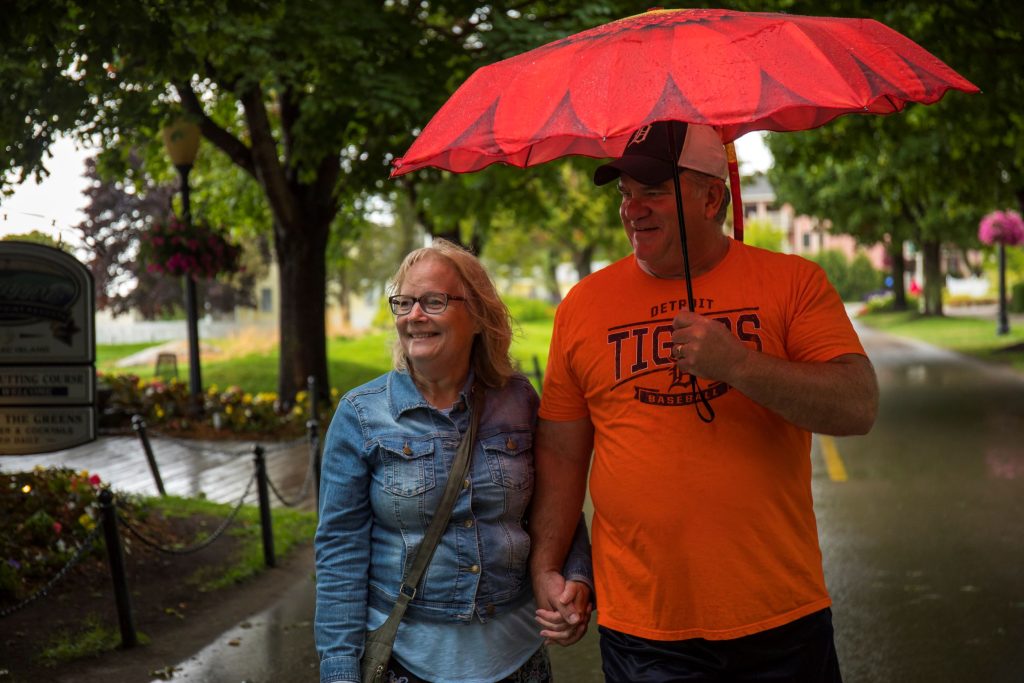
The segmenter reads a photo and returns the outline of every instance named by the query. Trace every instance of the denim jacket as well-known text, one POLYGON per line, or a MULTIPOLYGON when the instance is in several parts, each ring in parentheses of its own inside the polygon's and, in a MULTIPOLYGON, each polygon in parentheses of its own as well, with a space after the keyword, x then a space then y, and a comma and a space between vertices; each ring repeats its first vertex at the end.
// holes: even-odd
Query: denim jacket
MULTIPOLYGON (((315 539, 317 578, 315 637, 321 660, 321 682, 357 680, 367 620, 367 604, 388 613, 441 498, 461 436, 468 429, 469 381, 448 415, 427 403, 407 373, 392 371, 344 395, 327 433, 321 474, 319 523, 315 539)), ((469 472, 446 529, 404 618, 449 623, 483 622, 533 599, 528 573, 529 537, 524 527, 534 479, 533 436, 539 399, 528 379, 517 374, 502 389, 488 389, 469 472)), ((566 577, 593 583, 586 533, 579 534, 564 570, 566 577)))

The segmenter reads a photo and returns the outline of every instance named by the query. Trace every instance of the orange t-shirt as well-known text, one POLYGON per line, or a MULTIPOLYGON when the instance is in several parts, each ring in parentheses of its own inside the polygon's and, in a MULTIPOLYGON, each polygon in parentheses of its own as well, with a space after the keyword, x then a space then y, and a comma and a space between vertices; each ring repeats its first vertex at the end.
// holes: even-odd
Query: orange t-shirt
MULTIPOLYGON (((716 414, 712 423, 700 421, 686 376, 678 377, 671 359, 671 318, 687 304, 684 281, 659 279, 644 273, 631 255, 586 278, 569 293, 557 310, 540 411, 542 419, 565 422, 589 416, 596 430, 590 488, 595 510, 591 529, 600 624, 636 636, 658 640, 735 638, 778 626, 831 605, 824 581, 811 493, 810 433, 793 425, 724 384, 701 380, 698 385, 716 414)), ((762 352, 796 361, 827 361, 844 354, 864 352, 839 297, 819 267, 804 259, 731 242, 727 256, 714 270, 693 280, 695 311, 725 323, 742 342, 762 352)))

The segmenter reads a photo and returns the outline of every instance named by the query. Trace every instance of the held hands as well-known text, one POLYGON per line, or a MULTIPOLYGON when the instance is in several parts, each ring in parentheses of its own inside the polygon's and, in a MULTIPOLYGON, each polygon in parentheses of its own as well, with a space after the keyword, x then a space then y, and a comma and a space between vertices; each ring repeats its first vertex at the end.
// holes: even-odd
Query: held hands
POLYGON ((751 351, 739 341, 725 325, 717 321, 692 312, 682 311, 673 319, 672 354, 680 371, 710 380, 729 382, 729 375, 746 357, 751 351))
POLYGON ((591 615, 590 588, 584 583, 572 580, 566 582, 558 571, 547 571, 533 579, 534 590, 538 605, 535 619, 542 628, 540 635, 546 638, 546 644, 556 643, 563 646, 572 645, 581 639, 586 632, 591 615))

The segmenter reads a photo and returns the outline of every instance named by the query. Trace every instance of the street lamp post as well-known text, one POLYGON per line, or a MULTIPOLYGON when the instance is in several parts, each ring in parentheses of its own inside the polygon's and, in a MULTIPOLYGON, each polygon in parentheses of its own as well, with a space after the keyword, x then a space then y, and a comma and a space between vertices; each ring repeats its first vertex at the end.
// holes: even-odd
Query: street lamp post
POLYGON ((1010 330, 1007 306, 1006 277, 1006 246, 1004 242, 1000 242, 998 246, 999 272, 999 295, 998 316, 997 335, 1003 335, 1008 334, 1010 330))
POLYGON ((1024 220, 1018 212, 1008 211, 993 211, 980 220, 978 235, 979 239, 983 244, 997 245, 998 253, 999 287, 997 335, 1004 335, 1010 332, 1008 312, 1006 277, 1006 247, 1024 244, 1024 220))
MULTIPOLYGON (((163 129, 163 137, 165 146, 172 161, 180 176, 182 203, 182 218, 187 228, 191 228, 192 222, 190 203, 190 191, 188 178, 198 152, 200 137, 199 126, 184 119, 179 119, 163 129)), ((198 411, 202 410, 202 389, 200 359, 196 284, 194 275, 186 273, 185 278, 187 326, 189 353, 189 387, 194 409, 198 411)))

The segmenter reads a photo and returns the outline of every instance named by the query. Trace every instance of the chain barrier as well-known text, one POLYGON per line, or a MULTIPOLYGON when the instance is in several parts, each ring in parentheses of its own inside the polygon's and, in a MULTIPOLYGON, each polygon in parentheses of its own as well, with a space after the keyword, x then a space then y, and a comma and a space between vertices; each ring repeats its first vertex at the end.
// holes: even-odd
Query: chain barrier
POLYGON ((256 474, 252 474, 249 479, 244 492, 232 511, 220 526, 206 539, 192 546, 185 548, 172 548, 163 546, 147 537, 134 527, 128 518, 119 513, 118 520, 142 543, 162 553, 176 555, 185 555, 197 552, 207 547, 217 540, 234 520, 243 505, 251 490, 256 474))
POLYGON ((223 456, 224 455, 237 457, 249 454, 248 449, 237 451, 231 451, 227 449, 199 445, 196 441, 189 440, 173 437, 148 427, 148 432, 150 436, 156 437, 156 441, 171 443, 188 450, 195 451, 205 455, 223 456))
POLYGON ((268 444, 263 444, 265 454, 268 455, 293 449, 308 442, 306 437, 300 437, 289 441, 281 442, 275 442, 268 444))
POLYGON ((295 507, 305 500, 309 493, 310 486, 314 477, 314 462, 313 453, 310 451, 309 464, 306 471, 305 478, 295 499, 291 500, 286 499, 279 491, 272 480, 267 475, 267 483, 277 499, 286 507, 295 507))
MULTIPOLYGON (((237 451, 207 446, 199 445, 196 441, 178 438, 166 434, 147 426, 148 434, 154 437, 161 442, 167 442, 189 450, 197 451, 206 455, 219 455, 240 456, 249 455, 251 452, 249 448, 237 451)), ((293 448, 298 445, 306 442, 306 437, 301 437, 288 441, 272 443, 264 447, 268 454, 293 448)))
POLYGON ((81 559, 87 553, 92 549, 96 539, 103 530, 101 525, 97 525, 69 561, 57 573, 48 583, 31 596, 16 605, 0 610, 0 620, 26 607, 47 594, 81 559))

